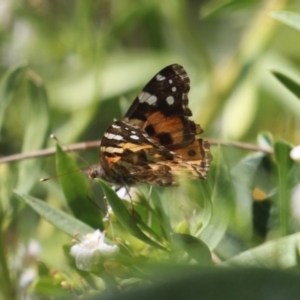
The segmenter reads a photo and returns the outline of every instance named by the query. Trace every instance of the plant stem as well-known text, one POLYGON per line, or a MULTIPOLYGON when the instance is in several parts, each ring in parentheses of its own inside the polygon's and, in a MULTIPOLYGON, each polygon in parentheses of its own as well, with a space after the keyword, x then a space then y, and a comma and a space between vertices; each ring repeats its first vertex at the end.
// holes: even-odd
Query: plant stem
POLYGON ((3 215, 2 208, 0 208, 1 209, 0 214, 0 230, 1 228, 0 235, 0 274, 1 282, 0 280, 1 290, 3 295, 3 299, 15 299, 15 292, 13 287, 12 287, 10 275, 9 270, 7 264, 7 260, 5 248, 4 233, 2 229, 3 229, 3 215))

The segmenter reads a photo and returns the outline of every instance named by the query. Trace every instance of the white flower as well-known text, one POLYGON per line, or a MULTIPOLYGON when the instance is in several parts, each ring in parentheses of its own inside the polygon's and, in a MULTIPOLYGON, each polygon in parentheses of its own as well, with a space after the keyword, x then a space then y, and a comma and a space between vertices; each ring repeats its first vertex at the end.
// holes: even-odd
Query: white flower
POLYGON ((37 263, 39 259, 41 252, 41 247, 39 243, 35 240, 31 238, 27 245, 20 245, 16 255, 13 258, 12 267, 18 276, 18 288, 17 292, 19 296, 16 298, 25 299, 32 299, 28 295, 32 283, 38 278, 37 263))
POLYGON ((100 257, 105 257, 105 258, 113 256, 118 253, 119 249, 117 245, 109 245, 104 242, 105 237, 105 233, 103 233, 99 230, 94 231, 94 232, 83 237, 82 241, 72 246, 70 253, 75 259, 77 268, 86 271, 90 270, 92 266, 96 264, 100 261, 100 257))
POLYGON ((300 145, 299 145, 295 147, 290 151, 290 156, 292 159, 296 161, 300 161, 300 145))
POLYGON ((39 259, 41 252, 41 247, 39 243, 35 240, 33 239, 32 238, 26 246, 21 244, 19 247, 17 254, 13 261, 13 265, 15 269, 22 270, 28 267, 36 264, 39 259))
POLYGON ((20 276, 19 280, 19 284, 20 288, 24 291, 26 291, 26 290, 30 285, 37 277, 37 270, 34 268, 25 268, 27 269, 23 270, 20 276))
MULTIPOLYGON (((132 199, 136 198, 138 190, 136 188, 130 187, 130 189, 127 187, 123 187, 119 188, 115 186, 113 188, 120 199, 131 202, 132 200, 132 199)), ((111 206, 107 203, 106 214, 103 219, 104 223, 105 222, 110 220, 110 216, 113 210, 112 210, 111 206)))
POLYGON ((105 222, 110 220, 110 216, 112 212, 112 210, 111 206, 107 204, 107 209, 106 207, 107 212, 106 210, 106 215, 104 216, 103 221, 105 222))
POLYGON ((0 1, 0 26, 2 27, 6 27, 8 26, 12 16, 12 5, 11 1, 7 0, 4 0, 0 1))
POLYGON ((128 188, 126 187, 123 187, 119 188, 116 192, 116 193, 118 196, 120 198, 124 200, 130 200, 130 196, 128 190, 128 188))

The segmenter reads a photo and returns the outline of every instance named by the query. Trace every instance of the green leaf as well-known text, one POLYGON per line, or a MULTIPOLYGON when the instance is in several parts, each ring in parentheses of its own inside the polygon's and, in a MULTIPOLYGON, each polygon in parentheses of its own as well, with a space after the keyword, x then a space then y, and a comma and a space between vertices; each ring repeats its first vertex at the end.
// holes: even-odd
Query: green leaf
POLYGON ((278 11, 276 12, 272 12, 270 15, 275 19, 299 31, 300 31, 300 15, 298 14, 286 11, 278 11))
POLYGON ((285 268, 283 269, 291 268, 297 266, 297 255, 295 250, 297 250, 300 243, 300 233, 296 233, 282 238, 277 239, 267 242, 262 245, 249 250, 243 252, 235 257, 230 259, 223 263, 223 265, 232 266, 257 267, 266 268, 285 268))
MULTIPOLYGON (((157 211, 153 201, 153 197, 157 196, 155 200, 159 203, 161 204, 161 200, 160 196, 156 192, 156 190, 144 185, 139 187, 138 192, 134 196, 135 199, 134 204, 134 211, 131 210, 133 218, 135 219, 136 223, 141 230, 148 236, 152 239, 157 241, 160 243, 165 239, 170 241, 169 237, 164 230, 163 226, 164 224, 163 219, 163 215, 157 211), (150 189, 151 191, 151 204, 149 197, 150 189)), ((132 209, 132 204, 126 201, 122 203, 124 203, 127 209, 132 209)), ((169 228, 168 233, 173 229, 169 228)))
POLYGON ((257 138, 258 144, 259 146, 269 150, 272 151, 273 149, 273 137, 271 133, 267 131, 264 131, 259 133, 257 138))
POLYGON ((209 223, 201 234, 200 238, 206 242, 209 245, 210 249, 214 249, 218 245, 220 241, 223 237, 226 231, 230 217, 231 205, 234 199, 233 189, 232 185, 231 178, 219 147, 218 155, 214 156, 214 161, 215 159, 217 167, 216 176, 212 191, 211 200, 213 208, 213 212, 212 217, 209 223))
POLYGON ((297 267, 296 265, 297 269, 298 273, 300 270, 300 258, 299 247, 298 247, 296 249, 295 247, 295 252, 297 267))
POLYGON ((255 172, 253 173, 253 177, 252 182, 249 182, 249 186, 251 193, 252 193, 255 188, 257 188, 265 192, 265 194, 269 197, 274 195, 276 188, 276 184, 275 180, 276 174, 276 169, 273 158, 269 155, 264 155, 261 160, 259 165, 255 172))
POLYGON ((60 285, 56 284, 54 284, 54 281, 50 274, 47 276, 39 276, 39 278, 35 284, 35 293, 40 296, 38 297, 41 298, 45 298, 49 296, 54 297, 58 299, 68 299, 69 297, 69 292, 66 290, 62 289, 60 285))
POLYGON ((292 184, 290 176, 293 164, 293 160, 291 159, 289 154, 292 148, 292 146, 286 142, 280 140, 275 142, 274 147, 275 156, 277 164, 278 170, 278 199, 279 215, 280 231, 282 236, 287 235, 289 232, 290 204, 291 192, 292 184))
POLYGON ((201 6, 200 11, 200 15, 201 19, 206 18, 213 18, 219 15, 225 14, 229 12, 231 13, 236 10, 241 10, 247 8, 248 4, 253 4, 253 0, 242 0, 244 1, 236 0, 231 0, 227 1, 221 0, 217 0, 215 1, 208 1, 204 3, 201 6))
POLYGON ((233 180, 238 182, 238 184, 241 184, 250 189, 252 188, 253 177, 259 166, 265 154, 261 153, 257 153, 257 154, 250 155, 241 160, 232 170, 231 173, 233 180))
MULTIPOLYGON (((243 232, 244 235, 252 234, 252 213, 253 199, 252 194, 254 186, 255 188, 254 182, 260 168, 263 164, 265 158, 265 154, 261 153, 257 153, 244 157, 231 171, 232 179, 235 192, 235 206, 234 208, 235 212, 236 220, 240 227, 240 232, 243 232)), ((261 176, 261 174, 258 175, 261 176)))
POLYGON ((30 206, 41 216, 50 223, 64 232, 69 235, 73 237, 75 233, 79 232, 80 234, 85 235, 94 231, 94 229, 70 215, 60 210, 49 205, 41 200, 19 192, 15 192, 16 195, 30 206))
POLYGON ((188 234, 184 234, 174 233, 173 235, 172 233, 173 240, 176 245, 178 245, 187 252, 190 257, 194 259, 201 265, 206 266, 212 266, 211 253, 207 245, 201 240, 195 237, 188 234))
POLYGON ((276 270, 269 270, 260 268, 250 269, 243 268, 239 269, 227 268, 211 268, 195 267, 185 268, 181 266, 167 266, 160 264, 158 270, 153 274, 154 282, 150 285, 144 285, 138 288, 134 288, 121 295, 119 291, 114 292, 107 298, 99 294, 92 296, 89 300, 96 300, 100 299, 111 300, 126 300, 139 299, 148 300, 153 299, 180 300, 185 299, 190 300, 194 299, 219 300, 223 299, 234 300, 285 300, 298 299, 300 294, 299 279, 299 275, 295 273, 291 272, 276 270))
POLYGON ((172 232, 172 226, 171 228, 170 218, 165 211, 164 206, 163 208, 162 198, 161 194, 156 190, 158 189, 153 189, 151 195, 151 200, 153 204, 154 208, 155 213, 156 211, 158 221, 163 235, 165 239, 169 241, 171 240, 170 236, 170 232, 172 232))
MULTIPOLYGON (((215 181, 212 177, 212 172, 210 171, 208 179, 204 181, 199 182, 195 181, 189 181, 187 187, 183 186, 187 191, 188 197, 198 204, 201 212, 201 214, 193 231, 195 236, 202 236, 202 232, 206 230, 211 223, 212 218, 213 214, 213 205, 212 200, 213 190, 215 185, 215 181)), ((213 159, 216 161, 216 157, 213 159)))
POLYGON ((140 229, 135 222, 133 217, 131 217, 127 210, 125 205, 122 200, 117 195, 105 182, 99 179, 99 181, 104 192, 110 205, 116 216, 121 225, 129 232, 134 236, 144 242, 150 245, 165 251, 165 248, 160 245, 145 235, 140 229))
POLYGON ((59 177, 60 183, 69 206, 72 211, 77 218, 94 228, 98 228, 103 229, 102 215, 99 208, 95 208, 95 204, 96 202, 91 192, 90 186, 87 183, 86 177, 82 173, 78 167, 73 159, 63 151, 59 145, 57 145, 56 159, 57 173, 59 175, 64 175, 59 177))
POLYGON ((5 115, 5 111, 10 102, 13 98, 23 79, 27 64, 23 63, 7 71, 2 78, 0 85, 0 131, 2 126, 5 115))
POLYGON ((279 72, 274 71, 272 72, 275 77, 290 91, 297 97, 300 99, 300 84, 296 82, 292 79, 285 75, 279 72))
MULTIPOLYGON (((30 114, 26 116, 27 120, 26 124, 28 124, 25 130, 25 135, 22 148, 22 153, 33 151, 44 148, 49 135, 49 126, 50 128, 48 101, 46 90, 40 78, 32 72, 28 72, 28 80, 27 80, 29 92, 30 108, 30 114)), ((38 182, 39 172, 43 161, 39 159, 32 159, 30 160, 25 160, 20 162, 19 167, 19 174, 17 190, 24 192, 29 192, 33 185, 38 182)))

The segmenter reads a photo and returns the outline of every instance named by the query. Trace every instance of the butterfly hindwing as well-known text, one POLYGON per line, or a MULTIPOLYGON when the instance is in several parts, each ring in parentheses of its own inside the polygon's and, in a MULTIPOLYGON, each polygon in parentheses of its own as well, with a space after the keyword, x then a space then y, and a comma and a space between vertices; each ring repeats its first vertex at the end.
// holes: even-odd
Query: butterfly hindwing
POLYGON ((175 153, 158 144, 154 141, 143 131, 141 129, 123 121, 116 121, 108 128, 104 134, 100 147, 101 156, 100 161, 102 168, 106 169, 106 175, 114 178, 126 176, 126 180, 131 182, 137 179, 135 174, 141 172, 139 171, 149 169, 148 165, 169 160, 171 161, 174 159, 175 153))

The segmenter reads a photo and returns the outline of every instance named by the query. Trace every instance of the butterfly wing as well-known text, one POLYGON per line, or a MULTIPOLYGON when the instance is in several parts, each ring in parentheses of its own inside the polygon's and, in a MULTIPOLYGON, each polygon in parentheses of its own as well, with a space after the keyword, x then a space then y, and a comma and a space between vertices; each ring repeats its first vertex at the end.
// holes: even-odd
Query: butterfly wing
POLYGON ((131 122, 136 122, 142 129, 147 121, 148 116, 159 111, 163 113, 165 117, 172 116, 170 117, 179 116, 191 116, 192 114, 188 106, 188 99, 187 95, 190 88, 190 82, 187 74, 183 67, 177 64, 167 66, 163 69, 152 78, 135 99, 125 115, 131 122))
POLYGON ((100 145, 100 166, 93 166, 87 174, 92 178, 100 177, 112 183, 123 185, 131 185, 137 183, 157 184, 164 186, 176 184, 174 176, 186 172, 193 178, 206 178, 211 158, 208 142, 201 139, 196 139, 196 135, 204 131, 189 118, 192 114, 188 106, 189 79, 184 69, 180 65, 174 64, 165 68, 152 78, 135 100, 122 120, 114 122, 106 131, 100 145))
POLYGON ((127 184, 129 185, 135 182, 140 182, 138 174, 141 174, 143 170, 152 170, 148 165, 166 161, 173 161, 176 155, 175 153, 158 144, 149 137, 143 130, 123 121, 116 121, 107 129, 101 141, 100 150, 100 164, 105 171, 106 180, 122 184, 127 184))
POLYGON ((204 167, 202 169, 203 174, 207 172, 209 164, 212 158, 209 147, 209 143, 201 139, 196 139, 195 136, 203 132, 202 128, 189 119, 192 114, 188 106, 188 94, 190 87, 190 82, 187 74, 183 67, 177 64, 174 64, 166 67, 153 77, 136 98, 126 114, 124 120, 139 127, 147 133, 152 139, 158 143, 182 156, 184 160, 199 164, 204 167))
POLYGON ((176 180, 173 176, 178 176, 184 172, 189 174, 193 178, 205 178, 208 170, 208 165, 202 158, 205 153, 196 154, 199 148, 199 139, 190 145, 188 149, 195 152, 195 161, 192 162, 183 160, 185 154, 184 149, 179 149, 180 155, 177 154, 152 140, 143 130, 123 121, 115 121, 106 131, 100 145, 101 159, 100 163, 102 170, 97 174, 101 173, 103 178, 113 183, 123 185, 125 184, 130 185, 138 183, 145 183, 153 185, 159 185, 163 186, 176 185, 176 180))

